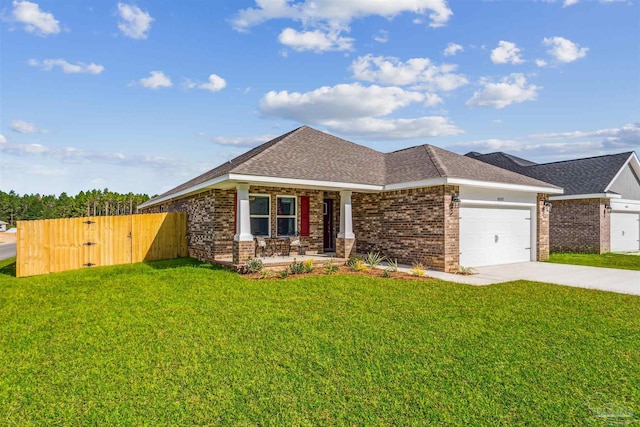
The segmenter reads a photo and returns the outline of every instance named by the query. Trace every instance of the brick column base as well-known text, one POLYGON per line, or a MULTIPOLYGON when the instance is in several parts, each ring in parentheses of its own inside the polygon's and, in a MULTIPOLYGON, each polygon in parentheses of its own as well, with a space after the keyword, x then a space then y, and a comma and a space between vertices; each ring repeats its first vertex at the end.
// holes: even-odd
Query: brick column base
POLYGON ((544 201, 548 198, 548 194, 538 194, 537 199, 537 237, 536 235, 537 243, 537 248, 536 261, 547 261, 549 258, 550 238, 549 234, 550 212, 544 208, 544 201))
POLYGON ((249 257, 253 257, 255 253, 255 247, 253 241, 243 241, 239 242, 234 240, 233 243, 233 264, 238 265, 246 264, 249 257))
POLYGON ((356 243, 356 239, 348 238, 336 238, 336 256, 339 258, 343 258, 347 259, 353 254, 355 254, 356 243))

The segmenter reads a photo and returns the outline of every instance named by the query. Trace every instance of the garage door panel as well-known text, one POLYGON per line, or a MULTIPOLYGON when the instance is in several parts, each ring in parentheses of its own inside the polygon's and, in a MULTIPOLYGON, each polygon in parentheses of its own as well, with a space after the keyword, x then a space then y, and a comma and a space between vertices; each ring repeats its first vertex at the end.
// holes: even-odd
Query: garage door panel
POLYGON ((611 251, 616 252, 635 251, 640 250, 640 214, 627 212, 612 212, 610 220, 611 251))
POLYGON ((462 206, 460 210, 460 265, 467 267, 472 267, 530 261, 531 255, 531 236, 530 209, 508 209, 469 207, 462 206))

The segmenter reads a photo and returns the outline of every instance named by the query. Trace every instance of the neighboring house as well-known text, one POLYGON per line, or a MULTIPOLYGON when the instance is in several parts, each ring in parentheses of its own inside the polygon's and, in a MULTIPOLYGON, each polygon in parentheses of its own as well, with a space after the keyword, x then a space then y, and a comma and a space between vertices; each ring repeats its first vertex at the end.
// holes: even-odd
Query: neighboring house
POLYGON ((190 255, 204 261, 231 259, 235 265, 242 265, 254 252, 254 235, 284 236, 298 233, 302 234, 307 253, 335 253, 338 258, 347 258, 357 249, 358 253, 377 252, 403 263, 422 262, 426 267, 453 272, 460 266, 476 266, 546 259, 548 255, 548 214, 543 206, 548 194, 562 194, 559 187, 493 166, 429 145, 422 145, 386 154, 304 126, 255 148, 141 205, 142 212, 187 211, 190 255))
POLYGON ((7 229, 8 222, 0 221, 0 232, 5 232, 7 229))
POLYGON ((538 164, 501 152, 486 154, 471 152, 466 156, 543 181, 551 183, 564 188, 564 194, 550 197, 552 204, 550 219, 550 244, 552 252, 577 252, 594 253, 640 251, 640 164, 635 153, 631 152, 542 164, 538 164))

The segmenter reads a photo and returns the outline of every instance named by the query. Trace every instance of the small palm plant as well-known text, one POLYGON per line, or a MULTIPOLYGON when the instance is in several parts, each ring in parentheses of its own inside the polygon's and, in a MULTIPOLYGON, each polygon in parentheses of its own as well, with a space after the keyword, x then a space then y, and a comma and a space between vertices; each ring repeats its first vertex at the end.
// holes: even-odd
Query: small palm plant
POLYGON ((386 257, 382 256, 379 252, 369 252, 366 256, 364 260, 367 265, 371 268, 375 268, 381 263, 386 260, 386 257))

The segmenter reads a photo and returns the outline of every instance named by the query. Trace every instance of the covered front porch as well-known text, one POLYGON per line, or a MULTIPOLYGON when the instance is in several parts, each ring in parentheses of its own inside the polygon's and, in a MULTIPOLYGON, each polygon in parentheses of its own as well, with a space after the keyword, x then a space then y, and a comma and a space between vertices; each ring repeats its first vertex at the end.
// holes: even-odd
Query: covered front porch
POLYGON ((323 262, 330 258, 345 261, 355 249, 355 235, 353 231, 352 204, 352 190, 343 189, 338 191, 331 189, 271 187, 256 185, 249 183, 236 183, 234 198, 234 231, 231 257, 226 254, 215 258, 221 263, 230 263, 235 266, 245 265, 249 258, 260 258, 265 265, 290 264, 294 259, 299 260, 323 258, 323 262), (294 247, 282 249, 289 244, 288 239, 295 236, 300 239, 301 248, 294 247), (261 241, 267 240, 267 251, 259 246, 257 237, 261 241))

